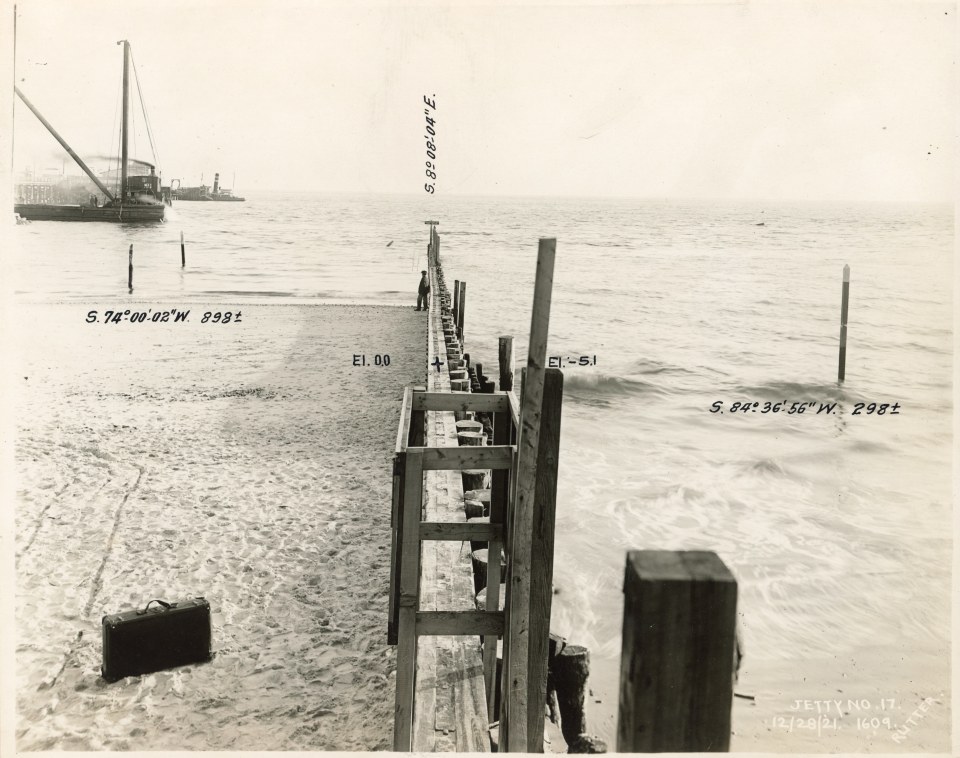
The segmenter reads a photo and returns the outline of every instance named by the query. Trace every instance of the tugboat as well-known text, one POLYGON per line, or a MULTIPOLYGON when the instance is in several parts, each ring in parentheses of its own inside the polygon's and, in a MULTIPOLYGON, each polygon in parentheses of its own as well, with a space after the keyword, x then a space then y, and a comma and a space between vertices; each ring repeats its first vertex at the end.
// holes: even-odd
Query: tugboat
POLYGON ((216 173, 212 190, 209 186, 202 184, 196 187, 179 187, 179 180, 174 180, 178 182, 178 188, 173 191, 173 198, 186 201, 227 201, 240 202, 245 201, 245 197, 239 197, 234 195, 232 190, 226 189, 222 189, 219 184, 219 173, 216 173))
POLYGON ((16 86, 15 93, 34 114, 94 183, 107 200, 101 204, 98 195, 92 195, 88 204, 16 203, 13 209, 20 218, 31 220, 96 221, 117 222, 162 222, 164 218, 164 193, 160 186, 160 178, 151 164, 128 158, 129 86, 130 46, 128 41, 124 40, 117 43, 123 45, 123 80, 122 103, 120 185, 119 194, 110 191, 101 180, 74 151, 16 86), (128 163, 149 168, 149 175, 128 176, 128 163))

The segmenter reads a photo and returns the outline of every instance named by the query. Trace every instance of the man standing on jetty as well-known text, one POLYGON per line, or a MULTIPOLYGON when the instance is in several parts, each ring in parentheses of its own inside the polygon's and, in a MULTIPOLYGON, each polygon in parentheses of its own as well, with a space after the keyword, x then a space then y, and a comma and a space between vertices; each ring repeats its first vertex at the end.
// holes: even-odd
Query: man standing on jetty
POLYGON ((430 285, 427 276, 427 271, 424 270, 419 284, 418 293, 417 306, 416 310, 420 312, 422 302, 422 310, 424 311, 428 310, 427 303, 427 297, 430 291, 430 285))

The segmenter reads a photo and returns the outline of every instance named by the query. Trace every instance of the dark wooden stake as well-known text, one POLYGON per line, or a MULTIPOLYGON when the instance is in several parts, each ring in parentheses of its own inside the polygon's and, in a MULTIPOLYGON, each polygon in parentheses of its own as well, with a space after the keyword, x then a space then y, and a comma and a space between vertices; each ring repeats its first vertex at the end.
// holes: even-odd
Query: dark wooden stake
POLYGON ((509 391, 513 389, 514 361, 513 336, 499 336, 499 389, 502 391, 509 391))
POLYGON ((630 551, 627 556, 624 589, 625 595, 617 752, 691 752, 728 751, 730 742, 737 599, 737 581, 715 553, 702 551, 630 551))
MULTIPOLYGON (((561 724, 561 732, 569 748, 581 735, 586 733, 586 721, 585 704, 590 658, 587 648, 577 645, 566 645, 554 658, 551 673, 551 682, 556 688, 561 724)), ((540 700, 540 708, 542 713, 543 705, 540 700)))
POLYGON ((128 289, 131 294, 133 290, 133 244, 130 244, 129 248, 128 267, 128 289))
POLYGON ((180 233, 180 237, 181 257, 182 267, 185 267, 185 250, 184 235, 182 231, 180 233))
POLYGON ((844 265, 843 272, 840 340, 838 377, 838 382, 843 383, 845 376, 845 367, 847 334, 847 323, 849 296, 850 272, 850 268, 848 264, 844 265))
POLYGON ((466 282, 460 282, 460 288, 459 307, 457 317, 458 336, 462 344, 464 340, 464 319, 466 295, 466 282))
POLYGON ((459 280, 454 280, 453 303, 453 324, 456 331, 458 320, 459 303, 460 291, 460 284, 459 280))

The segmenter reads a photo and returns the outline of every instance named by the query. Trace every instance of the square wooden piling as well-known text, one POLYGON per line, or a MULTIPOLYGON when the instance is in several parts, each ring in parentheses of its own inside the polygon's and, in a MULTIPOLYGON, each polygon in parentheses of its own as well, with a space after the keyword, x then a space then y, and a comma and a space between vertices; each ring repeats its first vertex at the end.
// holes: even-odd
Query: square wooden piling
POLYGON ((625 595, 617 752, 698 752, 730 750, 737 592, 736 579, 715 553, 702 551, 632 551, 627 554, 624 590, 625 595))

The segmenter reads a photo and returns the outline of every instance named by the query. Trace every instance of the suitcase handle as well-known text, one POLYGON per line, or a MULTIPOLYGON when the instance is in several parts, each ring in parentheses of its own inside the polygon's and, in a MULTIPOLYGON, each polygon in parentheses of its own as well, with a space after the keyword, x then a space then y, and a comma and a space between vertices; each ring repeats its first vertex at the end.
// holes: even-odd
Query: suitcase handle
POLYGON ((159 599, 155 599, 148 602, 144 609, 137 614, 140 615, 144 614, 149 610, 151 603, 158 603, 166 609, 172 608, 171 604, 159 599))

